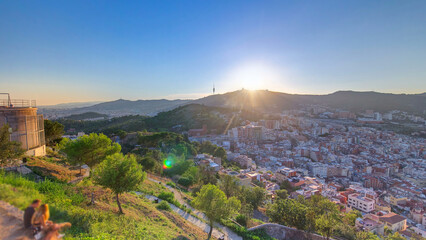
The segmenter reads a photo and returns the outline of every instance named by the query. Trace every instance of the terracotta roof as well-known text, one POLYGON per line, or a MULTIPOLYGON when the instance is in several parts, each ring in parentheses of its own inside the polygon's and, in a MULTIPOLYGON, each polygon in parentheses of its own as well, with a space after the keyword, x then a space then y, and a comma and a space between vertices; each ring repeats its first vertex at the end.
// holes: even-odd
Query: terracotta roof
POLYGON ((400 222, 404 220, 406 220, 406 218, 400 215, 393 213, 389 213, 380 217, 380 221, 386 222, 392 224, 394 224, 400 222))

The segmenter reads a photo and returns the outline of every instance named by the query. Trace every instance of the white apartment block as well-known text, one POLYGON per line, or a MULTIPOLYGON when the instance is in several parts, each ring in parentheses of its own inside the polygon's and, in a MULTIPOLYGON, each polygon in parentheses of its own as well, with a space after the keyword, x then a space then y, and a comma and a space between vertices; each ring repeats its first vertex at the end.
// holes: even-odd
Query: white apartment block
POLYGON ((363 212, 368 213, 374 210, 375 203, 373 199, 369 198, 357 193, 353 193, 355 194, 350 194, 348 197, 348 204, 349 206, 357 209, 363 212))

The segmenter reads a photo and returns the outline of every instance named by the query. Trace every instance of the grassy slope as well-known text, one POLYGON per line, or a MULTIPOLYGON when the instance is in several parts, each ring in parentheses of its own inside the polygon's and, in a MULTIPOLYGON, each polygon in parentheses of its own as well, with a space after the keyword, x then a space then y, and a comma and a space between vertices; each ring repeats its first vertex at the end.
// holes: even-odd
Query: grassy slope
MULTIPOLYGON (((113 194, 108 190, 96 186, 87 180, 77 185, 72 185, 49 181, 38 183, 15 175, 4 174, 0 176, 0 199, 10 203, 23 210, 34 198, 39 198, 50 205, 51 213, 51 219, 56 222, 69 221, 74 225, 67 233, 66 238, 71 239, 75 238, 92 239, 199 239, 205 238, 206 234, 173 212, 160 211, 156 208, 156 204, 150 202, 133 194, 124 194, 120 197, 126 215, 119 215, 113 194), (89 205, 91 192, 95 192, 96 206, 89 205)), ((142 189, 156 193, 167 190, 163 186, 146 180, 142 189)), ((42 161, 41 165, 46 166, 42 161)))

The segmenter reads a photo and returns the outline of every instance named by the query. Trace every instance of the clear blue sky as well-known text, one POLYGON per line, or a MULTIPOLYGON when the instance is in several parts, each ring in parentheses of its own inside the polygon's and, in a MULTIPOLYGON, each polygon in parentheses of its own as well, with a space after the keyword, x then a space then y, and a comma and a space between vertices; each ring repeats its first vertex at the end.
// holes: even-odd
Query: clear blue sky
POLYGON ((369 90, 400 93, 426 92, 426 0, 414 1, 257 1, 134 1, 34 1, 0 0, 0 90, 12 93, 12 97, 38 99, 39 104, 96 100, 170 98, 189 98, 210 93, 214 82, 219 93, 250 87, 294 93, 328 93, 338 90, 369 90))

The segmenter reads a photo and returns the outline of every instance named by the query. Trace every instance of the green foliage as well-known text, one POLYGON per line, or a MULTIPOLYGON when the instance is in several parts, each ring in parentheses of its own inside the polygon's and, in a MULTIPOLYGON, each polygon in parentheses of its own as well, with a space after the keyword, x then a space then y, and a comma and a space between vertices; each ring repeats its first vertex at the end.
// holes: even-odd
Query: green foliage
POLYGON ((237 223, 245 227, 247 226, 247 217, 244 215, 239 214, 235 219, 237 223))
POLYGON ((240 201, 233 197, 227 199, 225 194, 215 185, 208 184, 203 186, 200 191, 197 197, 193 201, 193 205, 198 209, 205 213, 209 220, 211 229, 209 233, 209 237, 210 239, 213 227, 213 222, 229 217, 231 214, 235 213, 240 209, 241 205, 240 201))
POLYGON ((171 211, 172 210, 170 206, 167 202, 168 201, 162 201, 156 206, 158 210, 159 209, 167 211, 171 211))
POLYGON ((224 192, 227 198, 229 198, 233 196, 237 196, 240 191, 240 188, 238 180, 236 177, 229 175, 226 174, 221 176, 219 184, 220 189, 224 192))
POLYGON ((183 177, 185 176, 181 177, 180 177, 178 181, 179 184, 185 187, 190 187, 188 186, 192 185, 193 181, 193 179, 189 177, 183 177))
MULTIPOLYGON (((355 238, 357 240, 380 240, 380 238, 378 236, 371 232, 360 231, 356 233, 355 238)), ((402 238, 402 240, 404 239, 406 238, 402 238)))
POLYGON ((172 192, 167 191, 163 191, 158 195, 158 199, 159 198, 173 204, 175 202, 174 193, 172 192))
POLYGON ((146 157, 138 157, 137 159, 138 163, 142 165, 144 170, 146 171, 153 172, 155 169, 158 163, 155 159, 149 156, 144 156, 146 157))
POLYGON ((294 227, 301 230, 305 230, 309 232, 317 232, 328 238, 333 235, 334 232, 341 237, 353 236, 355 231, 351 225, 354 217, 359 214, 355 211, 350 213, 342 219, 337 205, 326 198, 319 195, 314 195, 309 199, 304 199, 303 197, 296 199, 283 199, 279 198, 275 203, 270 205, 267 210, 267 214, 272 222, 294 227))
POLYGON ((199 166, 199 172, 200 180, 204 185, 208 184, 212 184, 214 185, 216 184, 218 179, 217 178, 216 172, 213 171, 209 168, 204 167, 206 166, 199 166))
POLYGON ((21 148, 21 143, 13 141, 10 141, 10 137, 9 126, 7 123, 0 128, 0 166, 8 163, 8 162, 18 158, 22 157, 25 151, 21 148))
POLYGON ((116 153, 116 154, 109 156, 94 170, 93 174, 93 178, 96 183, 104 187, 111 189, 116 195, 117 203, 119 207, 120 213, 123 213, 119 199, 119 194, 130 191, 137 190, 138 185, 142 183, 146 177, 146 173, 142 171, 141 166, 137 162, 134 156, 124 156, 120 153, 116 153))
POLYGON ((222 220, 221 223, 231 229, 245 240, 275 240, 275 238, 270 237, 263 229, 259 229, 252 231, 248 231, 246 227, 241 227, 229 220, 222 220))
POLYGON ((323 236, 324 236, 328 239, 329 239, 335 229, 335 227, 337 223, 337 219, 334 217, 333 217, 326 215, 322 215, 317 219, 316 219, 315 223, 317 231, 323 236))
POLYGON ((64 139, 61 143, 61 151, 66 154, 68 162, 72 165, 76 165, 80 166, 86 164, 91 168, 95 166, 104 160, 108 156, 112 155, 121 151, 121 146, 117 143, 113 143, 106 135, 102 134, 91 133, 90 135, 85 135, 80 137, 75 140, 64 139))
POLYGON ((280 189, 284 189, 287 190, 288 193, 291 193, 297 190, 296 188, 292 187, 289 181, 287 180, 283 181, 280 185, 280 189))
POLYGON ((307 211, 307 207, 300 203, 292 199, 287 199, 283 200, 278 200, 267 209, 267 215, 271 221, 280 224, 296 228, 303 231, 306 227, 307 218, 306 215, 307 211))
POLYGON ((344 223, 349 225, 351 226, 355 226, 356 219, 362 217, 362 215, 359 211, 355 210, 351 210, 350 212, 346 213, 342 220, 343 220, 344 223))
MULTIPOLYGON (((49 181, 49 183, 41 182, 37 183, 30 180, 14 174, 5 174, 0 171, 0 199, 9 203, 21 209, 25 209, 32 200, 39 199, 49 204, 51 216, 50 219, 55 222, 68 222, 72 223, 72 227, 66 233, 65 239, 145 239, 149 240, 164 239, 172 239, 182 234, 181 230, 166 218, 157 213, 151 216, 142 214, 137 219, 132 215, 120 215, 91 206, 88 206, 84 196, 78 191, 79 187, 61 183, 49 181), (46 192, 42 194, 38 189, 46 192)), ((150 212, 155 211, 151 204, 139 199, 136 206, 149 209, 150 212)), ((86 180, 81 184, 91 186, 90 181, 86 180)), ((140 209, 132 208, 135 213, 140 213, 140 209)))
POLYGON ((287 199, 289 195, 288 194, 287 190, 283 189, 275 191, 275 195, 276 194, 278 199, 283 199, 283 200, 287 199))
POLYGON ((164 169, 163 172, 167 175, 169 176, 180 175, 184 174, 188 169, 194 165, 194 162, 191 160, 186 160, 182 158, 179 158, 173 155, 168 155, 170 156, 166 159, 171 162, 172 166, 171 168, 164 169))
POLYGON ((395 233, 386 237, 385 240, 404 240, 406 239, 397 232, 395 232, 395 233))
POLYGON ((265 199, 266 195, 266 193, 265 189, 255 186, 257 187, 249 188, 243 188, 240 195, 244 198, 243 202, 245 202, 251 205, 253 209, 254 210, 255 210, 262 204, 265 199))
POLYGON ((165 184, 171 187, 176 188, 176 184, 173 182, 169 182, 171 181, 168 182, 165 184))
POLYGON ((45 135, 46 144, 50 146, 54 145, 57 141, 61 139, 61 138, 64 133, 64 125, 56 121, 53 121, 45 119, 44 121, 44 125, 45 135))
POLYGON ((200 171, 198 167, 193 166, 188 168, 179 180, 178 183, 186 187, 192 186, 192 185, 200 182, 201 178, 200 171))

